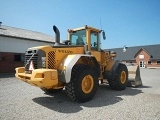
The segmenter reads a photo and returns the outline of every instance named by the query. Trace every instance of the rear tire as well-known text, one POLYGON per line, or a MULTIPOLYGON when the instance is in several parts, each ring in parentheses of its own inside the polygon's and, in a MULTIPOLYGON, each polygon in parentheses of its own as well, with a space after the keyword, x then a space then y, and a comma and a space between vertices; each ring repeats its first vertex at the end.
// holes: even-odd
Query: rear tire
POLYGON ((128 80, 128 70, 126 66, 127 65, 125 65, 121 63, 120 62, 116 70, 113 74, 111 78, 109 79, 111 80, 108 80, 110 87, 115 90, 124 90, 126 88, 128 80))
POLYGON ((98 76, 95 71, 96 70, 92 69, 89 65, 75 65, 72 70, 71 77, 71 78, 70 82, 66 84, 65 90, 70 99, 75 101, 82 102, 86 102, 92 99, 94 96, 97 90, 98 86, 98 76))

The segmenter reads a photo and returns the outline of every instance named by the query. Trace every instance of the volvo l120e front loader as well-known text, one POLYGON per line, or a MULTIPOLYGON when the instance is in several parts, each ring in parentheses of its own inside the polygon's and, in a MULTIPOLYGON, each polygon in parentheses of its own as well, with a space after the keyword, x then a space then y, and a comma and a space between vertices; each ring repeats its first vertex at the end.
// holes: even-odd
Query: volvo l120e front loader
POLYGON ((115 58, 117 53, 108 51, 103 51, 100 46, 101 42, 100 43, 100 38, 101 32, 105 40, 105 35, 104 31, 86 25, 86 26, 80 28, 72 29, 68 29, 68 38, 69 39, 60 44, 60 33, 57 27, 53 25, 53 29, 55 33, 55 43, 51 46, 40 46, 29 48, 28 49, 25 54, 25 60, 24 67, 20 67, 16 68, 16 72, 15 76, 19 79, 32 85, 36 86, 40 88, 45 92, 52 93, 60 91, 64 88, 68 96, 73 100, 81 102, 85 102, 91 100, 94 96, 96 92, 99 85, 99 80, 103 85, 104 79, 108 82, 110 87, 115 90, 125 90, 128 80, 128 71, 126 65, 114 60, 114 56, 115 58))

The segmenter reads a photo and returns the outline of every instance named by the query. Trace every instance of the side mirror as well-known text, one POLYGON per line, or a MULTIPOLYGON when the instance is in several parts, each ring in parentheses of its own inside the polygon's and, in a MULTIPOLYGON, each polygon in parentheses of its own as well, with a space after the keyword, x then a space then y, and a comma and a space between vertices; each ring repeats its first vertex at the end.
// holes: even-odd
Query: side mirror
POLYGON ((105 31, 103 29, 102 34, 104 41, 106 38, 105 31))

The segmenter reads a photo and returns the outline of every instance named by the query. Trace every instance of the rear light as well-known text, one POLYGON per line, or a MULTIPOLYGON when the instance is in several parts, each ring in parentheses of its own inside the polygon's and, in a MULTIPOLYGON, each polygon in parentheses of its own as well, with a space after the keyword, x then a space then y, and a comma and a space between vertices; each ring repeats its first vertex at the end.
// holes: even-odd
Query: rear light
POLYGON ((41 57, 42 63, 42 67, 45 68, 46 66, 46 57, 41 57))

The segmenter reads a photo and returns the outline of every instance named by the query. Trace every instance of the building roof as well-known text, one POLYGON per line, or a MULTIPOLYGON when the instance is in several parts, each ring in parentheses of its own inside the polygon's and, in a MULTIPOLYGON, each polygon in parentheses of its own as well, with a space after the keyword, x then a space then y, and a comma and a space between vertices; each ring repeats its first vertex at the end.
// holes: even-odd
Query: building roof
POLYGON ((33 31, 29 30, 27 30, 19 28, 12 27, 3 25, 1 25, 0 28, 0 36, 4 36, 17 38, 26 39, 40 41, 50 42, 54 42, 55 40, 55 38, 51 36, 47 35, 43 33, 33 31))
POLYGON ((136 55, 139 51, 143 49, 144 50, 150 55, 151 59, 160 59, 160 44, 158 44, 154 45, 140 46, 128 47, 126 48, 126 52, 123 52, 123 48, 106 49, 105 50, 109 51, 113 51, 117 53, 117 57, 114 59, 121 60, 135 60, 136 55))

